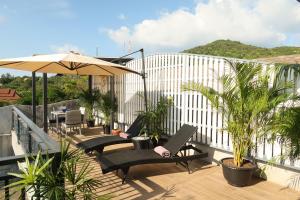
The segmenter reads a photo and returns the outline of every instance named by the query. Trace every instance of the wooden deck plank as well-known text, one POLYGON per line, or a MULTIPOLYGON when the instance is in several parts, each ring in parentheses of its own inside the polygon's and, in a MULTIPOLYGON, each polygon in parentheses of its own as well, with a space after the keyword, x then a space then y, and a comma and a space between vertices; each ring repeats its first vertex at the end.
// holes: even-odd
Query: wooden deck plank
MULTIPOLYGON (((263 200, 267 199, 278 200, 296 200, 300 198, 300 193, 294 191, 290 189, 285 189, 278 185, 255 178, 252 185, 247 187, 239 188, 229 185, 223 177, 221 167, 208 164, 198 161, 192 163, 193 174, 188 174, 185 168, 181 166, 173 164, 150 164, 131 167, 129 175, 129 179, 126 183, 122 185, 121 180, 115 173, 110 173, 102 175, 100 165, 96 159, 95 155, 84 155, 85 159, 91 162, 92 171, 90 175, 104 182, 95 192, 99 195, 109 195, 115 200, 148 199, 175 199, 182 200, 187 199, 228 200, 263 200), (167 194, 167 198, 163 196, 167 194)), ((69 137, 74 143, 101 136, 101 132, 99 128, 95 128, 91 130, 85 129, 82 135, 72 135, 69 137)), ((121 148, 132 148, 132 144, 115 145, 105 148, 105 151, 117 151, 121 148)), ((57 138, 55 133, 52 137, 57 138)))

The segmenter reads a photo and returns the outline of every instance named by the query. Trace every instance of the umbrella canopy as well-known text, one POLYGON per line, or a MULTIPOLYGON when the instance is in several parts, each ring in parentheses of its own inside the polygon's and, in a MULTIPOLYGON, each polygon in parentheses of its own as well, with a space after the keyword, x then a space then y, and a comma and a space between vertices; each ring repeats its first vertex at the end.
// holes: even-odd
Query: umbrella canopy
POLYGON ((0 67, 26 71, 45 73, 73 74, 76 75, 101 75, 108 76, 117 75, 121 75, 129 72, 139 74, 138 72, 132 70, 120 65, 102 60, 92 57, 82 55, 72 52, 64 54, 35 55, 28 57, 13 58, 5 59, 0 59, 0 67))
POLYGON ((279 56, 273 57, 261 58, 255 60, 262 61, 271 63, 288 64, 300 64, 300 54, 294 54, 296 55, 291 55, 279 56))

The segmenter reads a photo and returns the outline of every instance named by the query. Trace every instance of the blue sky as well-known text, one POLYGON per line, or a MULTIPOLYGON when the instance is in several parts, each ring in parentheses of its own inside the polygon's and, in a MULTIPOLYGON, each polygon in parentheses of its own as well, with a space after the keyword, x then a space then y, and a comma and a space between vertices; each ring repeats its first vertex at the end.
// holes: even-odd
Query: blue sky
POLYGON ((124 25, 130 26, 147 18, 155 18, 159 16, 161 12, 170 11, 183 7, 191 7, 196 3, 191 0, 153 0, 149 1, 133 0, 122 1, 118 0, 101 1, 97 0, 82 1, 76 0, 72 1, 60 0, 1 0, 0 5, 0 12, 4 19, 1 25, 0 37, 1 42, 0 51, 0 57, 11 57, 29 55, 36 53, 49 53, 55 51, 55 48, 62 47, 67 44, 76 46, 86 54, 95 55, 96 51, 96 47, 99 47, 101 55, 108 56, 119 56, 124 53, 124 49, 114 43, 107 35, 105 30, 117 28, 124 25))
MULTIPOLYGON (((39 53, 47 53, 64 52, 70 50, 79 51, 84 54, 92 56, 96 54, 96 50, 98 46, 100 56, 121 56, 129 51, 141 48, 145 49, 146 55, 155 52, 177 52, 200 44, 204 44, 219 39, 228 39, 237 40, 251 44, 269 47, 284 45, 300 46, 300 4, 295 0, 111 0, 107 1, 101 0, 15 0, 0 0, 0 58, 26 56, 39 53)), ((0 74, 8 71, 0 69, 0 74)))

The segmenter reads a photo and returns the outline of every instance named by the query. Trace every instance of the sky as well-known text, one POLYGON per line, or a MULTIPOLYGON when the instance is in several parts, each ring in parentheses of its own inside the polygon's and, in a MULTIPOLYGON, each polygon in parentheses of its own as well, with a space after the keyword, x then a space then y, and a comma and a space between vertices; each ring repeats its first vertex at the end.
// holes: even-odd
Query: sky
MULTIPOLYGON (((158 52, 176 52, 219 39, 226 39, 237 40, 245 43, 267 47, 273 47, 283 45, 300 46, 300 3, 295 0, 108 0, 90 0, 86 1, 80 0, 0 0, 0 58, 27 56, 34 54, 43 54, 67 52, 73 50, 86 55, 95 56, 98 51, 98 56, 119 56, 144 47, 146 55, 158 52)), ((16 75, 23 75, 24 73, 0 69, 0 73, 10 72, 16 75)))

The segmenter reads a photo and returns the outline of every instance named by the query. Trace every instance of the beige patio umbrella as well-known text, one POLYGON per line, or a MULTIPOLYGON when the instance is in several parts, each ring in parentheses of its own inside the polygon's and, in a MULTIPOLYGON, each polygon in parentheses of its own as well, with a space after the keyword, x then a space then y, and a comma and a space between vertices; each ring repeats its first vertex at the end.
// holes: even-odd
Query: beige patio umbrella
POLYGON ((121 75, 127 73, 133 73, 140 74, 137 72, 120 65, 102 60, 92 57, 81 55, 77 53, 71 52, 70 53, 60 54, 38 55, 27 57, 14 58, 4 59, 0 59, 0 67, 5 68, 27 71, 45 73, 71 74, 78 75, 102 75, 106 76, 121 75))
POLYGON ((44 73, 44 89, 44 105, 44 129, 47 133, 47 83, 47 73, 67 74, 80 75, 97 75, 108 76, 121 75, 127 73, 135 73, 141 75, 141 74, 135 71, 129 69, 121 65, 116 64, 92 57, 81 55, 74 52, 62 54, 36 55, 27 57, 0 59, 0 68, 4 68, 20 70, 33 72, 33 87, 32 110, 34 122, 35 122, 36 115, 35 88, 35 72, 44 73))

